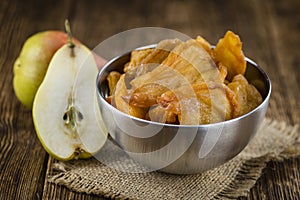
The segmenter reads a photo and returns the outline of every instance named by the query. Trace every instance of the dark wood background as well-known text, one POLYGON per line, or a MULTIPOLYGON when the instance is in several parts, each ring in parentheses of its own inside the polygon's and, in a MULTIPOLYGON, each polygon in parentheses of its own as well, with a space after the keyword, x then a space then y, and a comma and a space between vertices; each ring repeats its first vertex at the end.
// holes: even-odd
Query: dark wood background
MULTIPOLYGON (((262 66, 272 79, 273 89, 267 116, 274 119, 283 120, 291 124, 300 124, 299 109, 300 89, 299 85, 300 77, 300 0, 272 1, 251 0, 201 1, 197 0, 185 1, 169 1, 157 0, 145 1, 141 0, 117 1, 82 0, 72 1, 31 0, 25 1, 9 0, 1 0, 0 5, 0 148, 0 199, 104 199, 100 197, 70 191, 64 187, 48 183, 46 175, 50 164, 53 160, 44 150, 36 137, 32 121, 31 111, 22 106, 16 98, 12 87, 13 73, 13 64, 26 38, 35 33, 43 30, 56 29, 64 30, 64 21, 67 17, 71 23, 73 34, 91 49, 107 38, 122 31, 138 27, 151 26, 170 28, 194 37, 200 34, 214 44, 229 29, 239 34, 243 42, 245 54, 262 66)), ((277 162, 270 162, 263 171, 263 175, 251 190, 247 199, 300 199, 300 157, 277 162)))

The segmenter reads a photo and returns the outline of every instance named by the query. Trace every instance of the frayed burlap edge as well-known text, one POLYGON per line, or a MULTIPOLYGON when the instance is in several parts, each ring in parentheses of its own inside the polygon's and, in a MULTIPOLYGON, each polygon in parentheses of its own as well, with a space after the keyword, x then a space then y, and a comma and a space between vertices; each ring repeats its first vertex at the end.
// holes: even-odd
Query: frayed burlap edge
MULTIPOLYGON (((49 178, 48 181, 52 183, 67 187, 69 189, 75 192, 77 192, 89 194, 99 195, 107 198, 119 200, 129 200, 130 198, 120 193, 116 193, 112 192, 109 190, 101 190, 93 185, 94 182, 87 179, 84 179, 84 184, 81 180, 83 179, 82 178, 81 176, 77 174, 73 174, 62 172, 49 178)), ((54 170, 58 165, 61 169, 61 163, 54 163, 57 165, 53 166, 54 170)))
MULTIPOLYGON (((251 189, 255 184, 258 179, 261 175, 263 170, 268 162, 272 160, 275 161, 280 161, 291 158, 296 157, 300 155, 300 136, 297 131, 298 125, 293 126, 289 126, 284 122, 273 121, 266 119, 267 123, 271 126, 282 129, 289 129, 285 130, 294 141, 292 144, 279 152, 274 152, 258 157, 245 160, 241 159, 241 165, 237 172, 239 172, 233 181, 218 194, 213 199, 235 199, 239 197, 246 197, 251 189)), ((94 181, 85 179, 78 174, 72 173, 73 174, 68 173, 73 167, 73 165, 66 162, 62 162, 56 161, 53 164, 53 160, 50 159, 48 164, 51 170, 48 179, 49 182, 56 184, 65 186, 70 189, 77 192, 83 192, 89 194, 94 194, 103 196, 107 198, 124 200, 122 199, 130 199, 129 197, 120 193, 113 192, 109 190, 101 190, 93 185, 94 181)))
POLYGON ((270 127, 275 127, 278 129, 284 130, 287 134, 288 133, 294 142, 289 146, 279 152, 273 152, 260 157, 255 158, 243 161, 243 163, 236 177, 232 183, 226 188, 222 192, 217 195, 217 198, 224 199, 236 199, 240 197, 246 197, 251 189, 256 183, 256 182, 260 177, 263 170, 269 161, 282 161, 285 159, 289 159, 297 157, 300 155, 300 135, 298 132, 298 125, 288 126, 286 122, 280 122, 276 120, 272 120, 267 118, 265 121, 270 127))
POLYGON ((244 161, 244 162, 239 170, 239 172, 233 181, 222 191, 216 196, 216 199, 234 199, 240 197, 245 197, 253 186, 254 186, 257 180, 261 175, 262 171, 265 167, 267 162, 268 162, 268 158, 266 156, 262 156, 264 157, 244 161))

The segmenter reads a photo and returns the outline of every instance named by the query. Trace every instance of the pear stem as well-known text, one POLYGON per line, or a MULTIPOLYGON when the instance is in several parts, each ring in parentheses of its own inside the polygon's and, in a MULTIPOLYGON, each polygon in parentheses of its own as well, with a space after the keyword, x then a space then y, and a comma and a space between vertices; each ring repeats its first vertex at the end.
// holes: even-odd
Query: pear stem
POLYGON ((70 25, 68 19, 66 19, 65 22, 65 29, 68 36, 68 44, 70 48, 74 48, 75 46, 72 40, 73 37, 72 36, 70 25))

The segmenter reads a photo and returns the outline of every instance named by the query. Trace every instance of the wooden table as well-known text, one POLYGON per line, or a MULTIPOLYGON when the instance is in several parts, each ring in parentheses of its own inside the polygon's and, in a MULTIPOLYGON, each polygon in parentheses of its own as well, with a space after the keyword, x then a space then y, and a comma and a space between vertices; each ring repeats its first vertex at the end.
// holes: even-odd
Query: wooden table
MULTIPOLYGON (((299 84, 300 80, 300 0, 278 1, 244 0, 212 1, 200 1, 196 0, 186 1, 161 1, 157 0, 147 1, 136 0, 124 1, 99 1, 95 0, 89 1, 53 1, 49 0, 33 1, 1 0, 0 5, 0 20, 1 24, 0 33, 0 199, 104 199, 100 197, 73 192, 63 187, 48 183, 46 174, 53 159, 45 152, 36 136, 32 121, 31 111, 22 106, 15 96, 12 85, 13 75, 13 64, 26 38, 37 32, 52 29, 64 29, 64 21, 67 17, 71 23, 73 34, 89 47, 92 48, 105 39, 119 32, 137 27, 152 26, 170 28, 194 37, 200 34, 213 44, 229 29, 239 34, 243 42, 244 53, 261 65, 269 75, 272 81, 273 89, 267 116, 274 119, 283 120, 291 124, 300 124, 299 108, 300 90, 299 84)), ((263 171, 263 175, 252 189, 247 199, 300 199, 300 157, 279 162, 270 162, 263 171)))

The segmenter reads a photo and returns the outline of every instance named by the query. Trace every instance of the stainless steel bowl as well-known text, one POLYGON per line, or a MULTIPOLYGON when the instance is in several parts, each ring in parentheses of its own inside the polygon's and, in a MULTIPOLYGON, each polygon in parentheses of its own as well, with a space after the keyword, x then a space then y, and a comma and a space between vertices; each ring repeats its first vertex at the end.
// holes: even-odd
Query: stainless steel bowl
MULTIPOLYGON (((263 101, 259 106, 250 112, 240 117, 230 120, 218 123, 203 125, 175 125, 159 123, 140 119, 128 115, 118 110, 105 101, 105 97, 108 97, 108 84, 106 80, 108 73, 114 70, 122 72, 124 64, 130 60, 130 51, 111 60, 102 68, 97 77, 97 90, 99 107, 101 110, 104 121, 110 134, 116 143, 132 158, 153 170, 157 170, 169 173, 182 174, 189 174, 202 172, 213 168, 225 163, 234 157, 243 150, 257 131, 261 124, 265 116, 271 92, 271 83, 269 78, 265 72, 254 62, 247 58, 247 68, 245 76, 250 83, 256 86, 262 95, 263 101)), ((152 45, 144 48, 153 47, 152 45)))

